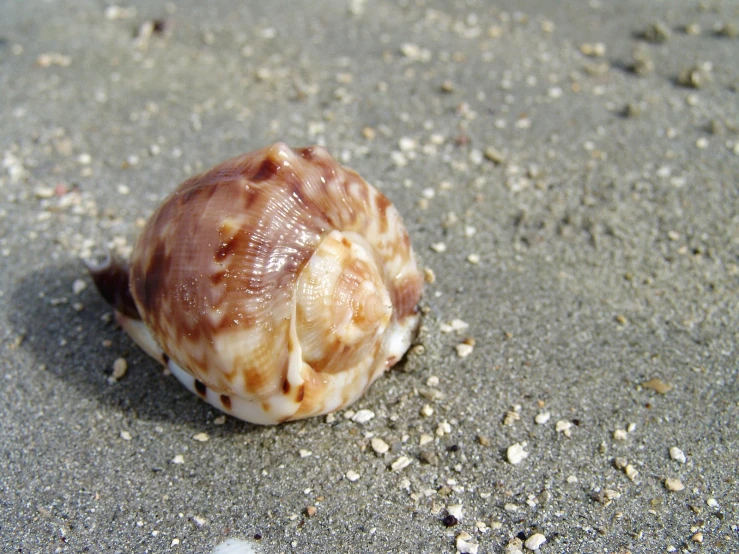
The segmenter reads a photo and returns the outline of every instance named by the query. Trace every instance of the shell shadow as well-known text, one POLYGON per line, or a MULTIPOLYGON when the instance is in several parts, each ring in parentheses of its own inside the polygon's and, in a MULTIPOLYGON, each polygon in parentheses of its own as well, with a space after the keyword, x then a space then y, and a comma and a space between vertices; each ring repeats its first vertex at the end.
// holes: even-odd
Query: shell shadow
MULTIPOLYGON (((20 348, 26 350, 34 359, 34 371, 42 371, 39 366, 45 366, 45 372, 72 386, 85 395, 137 419, 174 422, 200 429, 202 425, 220 415, 218 411, 196 398, 171 375, 165 375, 161 366, 139 349, 111 317, 111 309, 98 294, 82 262, 41 268, 26 275, 11 293, 9 320, 14 329, 23 339, 20 348), (120 357, 125 358, 128 364, 128 371, 120 381, 110 384, 109 379, 114 361, 120 357), (73 290, 73 284, 79 278, 88 286, 77 295, 73 290)), ((228 417, 222 429, 245 434, 261 427, 228 417)))

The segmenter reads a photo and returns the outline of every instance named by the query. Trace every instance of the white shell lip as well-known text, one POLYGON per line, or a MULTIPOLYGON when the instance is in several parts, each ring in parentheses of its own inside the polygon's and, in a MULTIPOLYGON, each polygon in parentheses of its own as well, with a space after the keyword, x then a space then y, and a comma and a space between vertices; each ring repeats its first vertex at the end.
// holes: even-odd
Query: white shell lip
POLYGON ((218 409, 256 424, 273 424, 327 413, 354 403, 381 374, 400 360, 409 347, 420 318, 416 308, 424 283, 399 214, 387 198, 351 170, 343 167, 321 147, 293 149, 280 142, 264 149, 231 159, 181 184, 150 218, 134 250, 130 272, 116 267, 95 284, 115 306, 119 323, 142 349, 167 366, 184 386, 218 409))

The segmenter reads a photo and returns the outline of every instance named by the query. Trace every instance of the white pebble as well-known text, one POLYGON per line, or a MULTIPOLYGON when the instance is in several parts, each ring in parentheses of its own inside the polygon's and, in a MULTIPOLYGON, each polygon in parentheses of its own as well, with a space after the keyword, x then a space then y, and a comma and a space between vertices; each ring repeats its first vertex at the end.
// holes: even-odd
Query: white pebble
POLYGON ((301 449, 299 451, 299 456, 302 458, 310 457, 312 454, 311 450, 301 449))
POLYGON ((671 459, 678 462, 683 464, 686 463, 686 456, 684 452, 680 448, 676 447, 672 447, 669 452, 671 459))
POLYGON ((121 431, 120 436, 122 440, 127 441, 131 441, 132 439, 132 435, 127 431, 121 431))
POLYGON ((615 429, 613 433, 613 439, 617 441, 622 441, 626 440, 627 436, 627 432, 625 430, 621 429, 615 429))
POLYGON ((545 424, 549 421, 551 416, 550 412, 541 412, 535 416, 535 423, 541 425, 545 424))
POLYGON ((74 295, 78 295, 87 288, 87 282, 81 279, 76 279, 73 283, 72 287, 74 295))
POLYGON ((392 471, 399 471, 406 468, 410 465, 412 460, 406 456, 401 456, 395 460, 391 465, 392 471))
POLYGON ((172 463, 177 465, 181 465, 184 464, 184 456, 180 454, 178 454, 172 459, 172 463))
POLYGON ((426 385, 430 387, 435 387, 439 385, 439 378, 436 376, 431 376, 426 380, 426 385))
POLYGON ((461 554, 477 554, 479 547, 479 545, 471 540, 473 538, 468 533, 462 532, 457 536, 456 541, 456 545, 457 551, 461 554))
POLYGON ((375 417, 375 413, 370 410, 363 409, 356 412, 351 419, 353 422, 363 424, 368 422, 375 417))
POLYGON ((195 434, 192 438, 199 442, 207 442, 209 439, 208 433, 203 432, 195 434))
POLYGON ((681 491, 685 489, 685 487, 679 479, 675 478, 671 478, 667 477, 664 482, 665 488, 672 492, 677 492, 681 491))
POLYGON ((434 251, 438 253, 442 253, 446 251, 447 247, 445 243, 443 242, 437 242, 439 243, 435 243, 431 244, 430 248, 434 251))
POLYGON ((423 446, 433 441, 433 436, 426 434, 422 434, 419 439, 419 446, 423 446))
POLYGON ((350 470, 346 472, 346 478, 351 482, 355 482, 360 478, 360 474, 353 470, 350 470))
POLYGON ((463 358, 467 357, 472 353, 474 348, 472 345, 465 343, 461 343, 455 346, 458 357, 463 358))
POLYGON ((558 420, 555 425, 555 430, 558 432, 562 432, 565 436, 570 437, 571 435, 571 429, 573 424, 571 422, 564 420, 558 420))
POLYGON ((524 446, 520 443, 516 443, 508 447, 507 452, 507 458, 510 464, 516 465, 522 462, 529 454, 524 450, 524 446))
POLYGON ((709 507, 713 508, 717 508, 719 505, 716 499, 714 498, 708 498, 706 502, 709 507))
POLYGON ((371 440, 371 446, 374 451, 378 454, 382 454, 386 453, 389 449, 389 445, 382 439, 378 437, 376 437, 371 440))
POLYGON ((427 404, 421 408, 420 413, 423 417, 430 417, 434 412, 433 408, 429 405, 427 404))
POLYGON ((536 533, 532 535, 525 541, 524 546, 529 550, 536 551, 540 546, 546 542, 546 538, 542 533, 536 533))

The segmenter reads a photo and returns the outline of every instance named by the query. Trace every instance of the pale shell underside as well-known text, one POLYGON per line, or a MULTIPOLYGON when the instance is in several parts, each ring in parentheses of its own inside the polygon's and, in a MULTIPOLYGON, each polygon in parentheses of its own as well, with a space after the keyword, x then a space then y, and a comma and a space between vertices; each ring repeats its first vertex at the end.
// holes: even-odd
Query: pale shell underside
MULTIPOLYGON (((294 150, 280 143, 230 160, 183 183, 150 218, 134 250, 128 276, 130 290, 105 295, 106 280, 96 277, 99 290, 116 306, 118 319, 135 341, 151 355, 162 361, 185 386, 218 408, 247 421, 269 424, 326 413, 353 403, 383 371, 395 364, 408 348, 419 319, 416 309, 423 285, 402 220, 388 199, 350 170, 341 166, 320 146, 294 150)), ((108 269, 107 281, 126 279, 108 269)))

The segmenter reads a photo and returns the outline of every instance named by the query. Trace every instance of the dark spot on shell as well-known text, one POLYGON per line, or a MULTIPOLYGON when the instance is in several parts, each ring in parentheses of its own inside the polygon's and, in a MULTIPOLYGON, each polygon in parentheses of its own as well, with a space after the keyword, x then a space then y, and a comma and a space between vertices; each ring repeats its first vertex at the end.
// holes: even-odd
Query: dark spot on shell
POLYGON ((217 263, 221 263, 226 258, 233 253, 236 245, 236 241, 232 239, 232 240, 222 243, 217 250, 215 254, 214 259, 217 263))
POLYGON ((202 396, 203 397, 205 397, 207 392, 207 388, 205 384, 199 380, 195 379, 195 388, 198 394, 202 396))
POLYGON ((231 400, 229 396, 224 394, 220 395, 220 400, 222 404, 225 409, 230 410, 231 408, 231 400))
POLYGON ((251 176, 250 180, 256 183, 268 180, 274 177, 279 170, 280 170, 280 166, 271 159, 269 158, 264 160, 258 168, 256 172, 251 176))
POLYGON ((211 283, 215 285, 219 284, 224 278, 227 274, 228 273, 224 271, 220 271, 211 275, 211 283))
POLYGON ((162 358, 165 365, 168 365, 170 358, 167 354, 163 352, 162 354, 162 358))
POLYGON ((284 394, 286 395, 289 394, 290 390, 291 390, 291 386, 288 380, 286 379, 283 383, 282 389, 284 394))
POLYGON ((298 402, 302 402, 305 394, 305 386, 303 383, 298 390, 296 397, 296 401, 298 402))
POLYGON ((351 249, 351 243, 346 237, 342 237, 342 241, 341 241, 343 246, 349 249, 350 247, 351 249))
POLYGON ((134 285, 136 287, 137 297, 141 303, 145 314, 155 314, 164 297, 166 276, 169 271, 171 263, 170 259, 166 254, 163 242, 159 242, 152 253, 148 267, 143 271, 137 271, 138 279, 135 280, 134 285))

